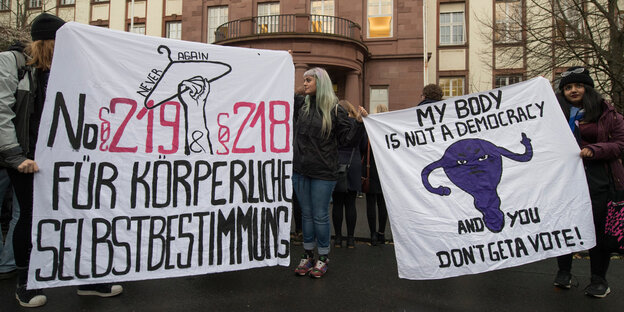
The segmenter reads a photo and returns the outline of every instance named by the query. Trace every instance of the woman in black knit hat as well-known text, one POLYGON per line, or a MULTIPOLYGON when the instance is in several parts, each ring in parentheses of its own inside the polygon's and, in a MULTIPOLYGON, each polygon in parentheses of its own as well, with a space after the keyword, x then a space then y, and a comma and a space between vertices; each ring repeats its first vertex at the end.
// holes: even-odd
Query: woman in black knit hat
MULTIPOLYGON (((34 157, 39 125, 45 100, 47 86, 54 50, 56 32, 65 22, 59 17, 46 13, 41 13, 31 23, 31 34, 33 42, 24 51, 29 57, 26 63, 32 70, 27 71, 22 80, 30 80, 29 86, 37 86, 32 90, 16 90, 20 79, 16 66, 16 57, 10 52, 0 54, 0 120, 0 160, 6 168, 14 187, 15 193, 21 209, 19 218, 15 227, 13 235, 14 256, 17 269, 17 277, 16 298, 22 307, 38 307, 44 305, 47 300, 41 289, 27 289, 28 266, 30 257, 33 202, 33 176, 39 169, 34 157)), ((102 284, 78 286, 78 295, 92 295, 108 297, 120 294, 123 290, 122 285, 102 284)))
MULTIPOLYGON (((606 278, 606 274, 610 259, 610 253, 604 246, 606 213, 608 200, 613 191, 624 189, 624 168, 619 160, 624 146, 624 119, 594 88, 594 82, 586 68, 575 66, 562 73, 557 96, 561 107, 572 131, 581 149, 580 156, 583 160, 591 200, 596 236, 596 246, 589 250, 591 265, 591 282, 585 289, 585 295, 602 298, 608 295, 610 291, 606 278)), ((558 257, 558 266, 559 270, 554 281, 555 286, 566 289, 571 287, 571 280, 572 254, 558 257)))

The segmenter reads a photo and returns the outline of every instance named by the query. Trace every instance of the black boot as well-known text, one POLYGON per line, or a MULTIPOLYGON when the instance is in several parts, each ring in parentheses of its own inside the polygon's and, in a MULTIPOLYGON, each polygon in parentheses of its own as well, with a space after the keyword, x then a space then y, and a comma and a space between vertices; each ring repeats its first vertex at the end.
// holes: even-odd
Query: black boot
POLYGON ((26 307, 37 307, 41 306, 45 304, 47 300, 41 289, 27 289, 27 284, 28 268, 23 268, 17 267, 17 283, 15 296, 21 306, 26 307))
POLYGON ((385 243, 385 237, 384 233, 378 232, 377 235, 379 244, 382 245, 386 244, 385 243))
POLYGON ((371 235, 371 246, 377 246, 378 242, 378 239, 377 232, 373 232, 371 235))

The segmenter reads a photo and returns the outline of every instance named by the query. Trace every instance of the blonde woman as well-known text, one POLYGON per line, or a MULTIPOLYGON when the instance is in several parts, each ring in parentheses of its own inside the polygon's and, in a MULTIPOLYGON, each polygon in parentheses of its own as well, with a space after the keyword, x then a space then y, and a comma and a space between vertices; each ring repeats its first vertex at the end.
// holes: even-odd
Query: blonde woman
POLYGON ((360 138, 363 130, 362 117, 368 114, 361 106, 356 114, 355 119, 349 119, 347 112, 338 103, 338 99, 334 93, 331 80, 325 70, 317 67, 304 72, 304 97, 299 96, 295 98, 294 113, 293 174, 292 179, 295 192, 302 210, 302 223, 304 252, 294 273, 300 276, 309 275, 316 278, 322 277, 327 271, 329 261, 330 241, 329 204, 332 193, 337 180, 338 158, 338 146, 346 144, 360 138), (318 260, 315 261, 314 252, 315 247, 318 252, 318 260))

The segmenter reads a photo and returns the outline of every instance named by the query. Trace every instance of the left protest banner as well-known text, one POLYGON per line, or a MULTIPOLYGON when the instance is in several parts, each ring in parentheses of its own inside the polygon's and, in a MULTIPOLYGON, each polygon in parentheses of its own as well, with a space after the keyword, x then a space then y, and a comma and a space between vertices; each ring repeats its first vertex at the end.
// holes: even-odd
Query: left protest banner
POLYGON ((55 51, 39 133, 35 158, 40 168, 34 179, 33 243, 29 272, 29 286, 34 288, 183 276, 278 265, 289 266, 289 237, 291 212, 292 111, 294 66, 288 52, 234 48, 138 35, 68 22, 57 33, 55 51))

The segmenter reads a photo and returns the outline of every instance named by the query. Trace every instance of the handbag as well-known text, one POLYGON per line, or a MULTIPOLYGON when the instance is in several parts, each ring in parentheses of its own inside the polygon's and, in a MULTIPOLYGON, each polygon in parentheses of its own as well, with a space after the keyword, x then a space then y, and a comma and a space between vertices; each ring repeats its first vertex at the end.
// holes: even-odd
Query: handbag
POLYGON ((608 202, 607 207, 607 213, 605 225, 605 246, 609 251, 624 254, 624 200, 616 201, 613 200, 608 202))
POLYGON ((336 192, 348 192, 348 173, 351 163, 355 149, 355 148, 351 150, 351 155, 347 164, 339 164, 338 170, 337 171, 338 179, 333 191, 336 192))
POLYGON ((370 189, 370 142, 368 142, 367 146, 366 167, 366 175, 362 177, 361 178, 361 184, 362 184, 361 188, 363 193, 368 193, 370 189))

